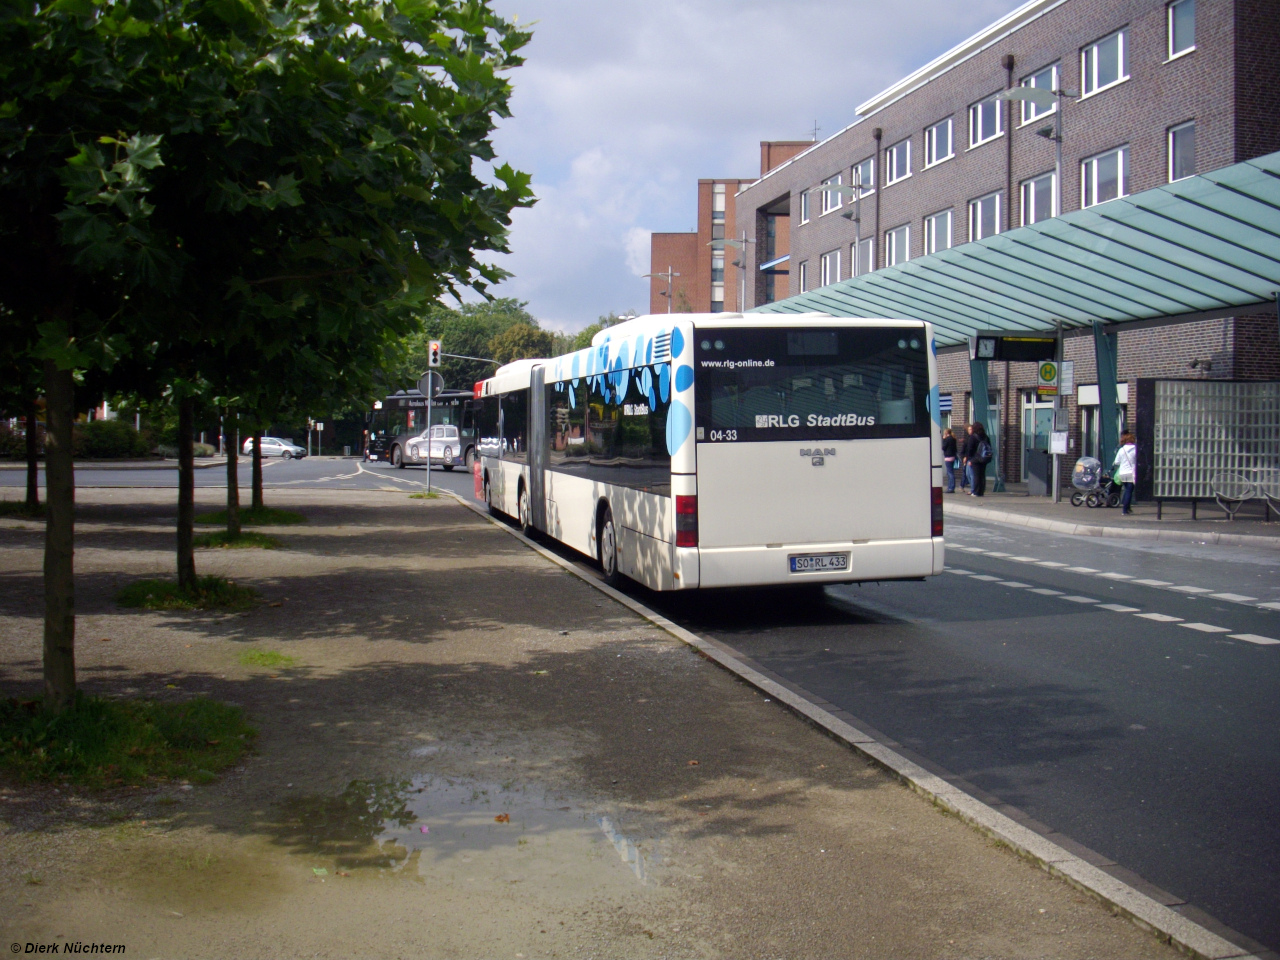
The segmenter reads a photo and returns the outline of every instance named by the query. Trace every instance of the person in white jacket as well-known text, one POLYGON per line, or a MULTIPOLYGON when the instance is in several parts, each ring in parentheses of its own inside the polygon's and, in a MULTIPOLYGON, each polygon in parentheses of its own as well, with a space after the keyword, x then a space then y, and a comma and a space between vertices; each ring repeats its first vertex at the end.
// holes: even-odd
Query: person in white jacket
POLYGON ((1137 461, 1136 438, 1132 432, 1124 432, 1120 439, 1120 446, 1117 452, 1113 466, 1113 480, 1122 486, 1121 506, 1123 515, 1132 515, 1132 503, 1137 461))

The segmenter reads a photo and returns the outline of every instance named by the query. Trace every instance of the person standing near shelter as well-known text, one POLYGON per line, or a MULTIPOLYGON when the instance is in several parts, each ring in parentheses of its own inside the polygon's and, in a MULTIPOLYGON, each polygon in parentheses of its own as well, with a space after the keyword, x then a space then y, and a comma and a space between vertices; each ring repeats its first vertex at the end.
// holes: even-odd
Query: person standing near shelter
POLYGON ((958 447, 957 441, 952 430, 948 428, 944 430, 941 443, 947 484, 946 493, 955 493, 955 478, 957 465, 958 447))
POLYGON ((1123 515, 1132 515, 1131 507, 1136 477, 1136 465, 1137 455, 1135 434, 1126 431, 1121 437, 1113 466, 1113 480, 1122 486, 1121 503, 1123 515))
POLYGON ((984 427, 979 421, 969 425, 969 436, 965 439, 964 456, 970 474, 972 486, 970 496, 981 497, 985 495, 986 466, 992 460, 992 448, 984 427))

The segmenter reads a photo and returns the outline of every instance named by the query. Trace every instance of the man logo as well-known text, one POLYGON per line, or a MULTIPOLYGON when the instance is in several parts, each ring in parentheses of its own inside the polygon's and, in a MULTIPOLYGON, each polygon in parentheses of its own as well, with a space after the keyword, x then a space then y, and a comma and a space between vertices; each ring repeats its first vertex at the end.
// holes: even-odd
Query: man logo
POLYGON ((825 457, 821 456, 815 456, 811 458, 811 465, 815 467, 820 467, 825 465, 825 457))
POLYGON ((820 458, 826 456, 836 456, 836 449, 832 448, 801 448, 799 452, 802 457, 815 457, 820 458))

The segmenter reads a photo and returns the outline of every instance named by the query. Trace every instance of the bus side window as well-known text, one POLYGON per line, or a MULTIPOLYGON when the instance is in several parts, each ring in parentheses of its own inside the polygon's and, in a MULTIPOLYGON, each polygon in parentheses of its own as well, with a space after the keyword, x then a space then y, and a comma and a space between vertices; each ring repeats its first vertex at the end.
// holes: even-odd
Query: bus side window
POLYGON ((497 457, 501 452, 501 444, 499 410, 499 397, 491 396, 479 401, 476 411, 477 450, 482 456, 497 457))
POLYGON ((529 389, 510 391, 501 395, 502 427, 502 457, 506 459, 523 462, 527 460, 528 399, 529 389))

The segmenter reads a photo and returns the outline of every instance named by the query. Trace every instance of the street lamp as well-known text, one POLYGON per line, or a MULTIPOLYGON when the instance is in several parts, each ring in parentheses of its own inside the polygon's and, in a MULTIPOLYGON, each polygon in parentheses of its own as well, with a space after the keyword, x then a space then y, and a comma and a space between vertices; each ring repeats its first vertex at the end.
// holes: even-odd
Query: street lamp
POLYGON ((1041 88, 1025 86, 1019 86, 997 93, 995 100, 1030 102, 1044 109, 1056 107, 1053 126, 1039 129, 1036 134, 1055 142, 1055 215, 1062 214, 1062 144, 1063 140, 1062 121, 1062 107, 1064 98, 1078 98, 1078 92, 1065 90, 1060 88, 1051 91, 1041 88))
POLYGON ((740 290, 737 307, 739 313, 744 313, 746 277, 746 256, 747 244, 756 242, 754 238, 747 238, 744 230, 739 239, 723 239, 710 241, 707 245, 714 249, 723 251, 727 246, 739 251, 739 259, 731 262, 738 269, 740 290))
POLYGON ((682 275, 673 271, 673 267, 669 265, 668 270, 663 273, 650 273, 642 275, 642 277, 649 278, 662 278, 666 280, 667 286, 666 292, 662 295, 668 299, 668 314, 672 313, 673 287, 673 279, 682 275))
POLYGON ((861 178, 862 171, 859 166, 854 173, 854 183, 850 186, 829 183, 820 185, 819 191, 825 193, 833 193, 843 197, 850 197, 854 202, 853 209, 840 214, 841 217, 852 221, 855 227, 855 243, 853 249, 853 262, 851 266, 851 274, 856 274, 858 270, 857 258, 860 252, 860 226, 861 222, 860 211, 860 201, 865 191, 870 188, 871 184, 863 184, 861 178))

